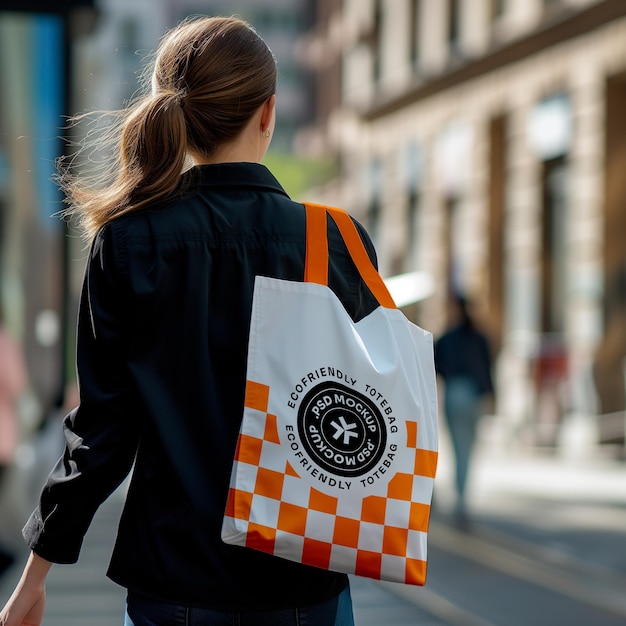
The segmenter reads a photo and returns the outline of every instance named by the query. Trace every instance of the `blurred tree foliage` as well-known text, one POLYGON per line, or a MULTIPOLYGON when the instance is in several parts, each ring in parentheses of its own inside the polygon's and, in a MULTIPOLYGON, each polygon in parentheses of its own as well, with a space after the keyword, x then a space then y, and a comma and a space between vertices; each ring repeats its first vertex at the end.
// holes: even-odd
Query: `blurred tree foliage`
POLYGON ((329 157, 325 158, 319 158, 301 157, 287 153, 269 151, 262 161, 280 182, 288 194, 295 200, 301 199, 307 190, 325 184, 337 175, 337 165, 335 160, 329 157))

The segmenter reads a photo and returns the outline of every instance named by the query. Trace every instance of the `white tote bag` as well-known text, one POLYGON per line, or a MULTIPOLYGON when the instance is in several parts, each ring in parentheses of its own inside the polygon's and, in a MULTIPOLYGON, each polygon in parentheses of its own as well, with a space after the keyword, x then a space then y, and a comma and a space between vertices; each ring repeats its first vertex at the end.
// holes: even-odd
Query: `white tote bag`
POLYGON ((305 282, 296 282, 256 276, 249 342, 245 406, 222 531, 222 540, 321 568, 390 581, 423 585, 426 577, 427 534, 437 457, 437 399, 431 334, 409 322, 394 304, 382 280, 372 264, 351 218, 338 209, 307 204, 307 245, 305 282), (355 324, 328 285, 327 213, 334 220, 361 275, 381 306, 355 324))

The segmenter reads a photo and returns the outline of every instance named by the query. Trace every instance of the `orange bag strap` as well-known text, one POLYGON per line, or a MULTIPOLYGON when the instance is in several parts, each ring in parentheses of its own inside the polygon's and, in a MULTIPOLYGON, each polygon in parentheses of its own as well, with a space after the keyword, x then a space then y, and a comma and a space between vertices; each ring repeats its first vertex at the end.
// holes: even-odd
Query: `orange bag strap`
POLYGON ((304 281, 328 286, 328 255, 327 220, 325 207, 318 205, 305 203, 306 215, 306 249, 304 281))
POLYGON ((305 282, 314 282, 318 284, 328 285, 328 245, 326 215, 329 214, 337 226, 350 255, 361 277, 380 305, 386 308, 397 308, 383 280, 373 264, 367 252, 356 227, 350 216, 344 210, 305 202, 306 214, 306 239, 305 282))

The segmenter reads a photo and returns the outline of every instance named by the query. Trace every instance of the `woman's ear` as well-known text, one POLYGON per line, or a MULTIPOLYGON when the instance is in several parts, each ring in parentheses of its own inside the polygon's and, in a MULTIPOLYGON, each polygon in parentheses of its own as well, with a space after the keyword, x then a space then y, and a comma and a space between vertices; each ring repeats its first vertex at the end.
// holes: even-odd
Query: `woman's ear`
POLYGON ((264 133, 269 130, 269 131, 273 131, 273 123, 275 114, 276 94, 271 95, 262 106, 260 125, 261 125, 261 132, 264 133))

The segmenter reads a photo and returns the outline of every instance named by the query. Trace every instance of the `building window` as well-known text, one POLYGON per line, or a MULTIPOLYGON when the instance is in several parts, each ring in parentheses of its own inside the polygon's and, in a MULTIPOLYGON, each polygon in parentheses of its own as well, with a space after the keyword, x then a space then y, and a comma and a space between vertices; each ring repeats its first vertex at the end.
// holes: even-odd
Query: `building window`
POLYGON ((542 268, 542 281, 541 330, 545 333, 563 333, 565 326, 565 314, 567 287, 566 263, 567 259, 567 245, 568 204, 567 200, 568 176, 567 160, 563 157, 544 162, 543 171, 542 268))
POLYGON ((368 183, 369 187, 368 194, 369 199, 368 202, 367 228, 372 238, 376 240, 378 236, 382 209, 383 181, 383 166, 380 160, 376 159, 370 163, 368 174, 368 183))
POLYGON ((604 169, 603 243, 602 247, 604 295, 602 302, 604 318, 603 336, 594 355, 593 371, 598 401, 599 413, 604 415, 599 422, 599 436, 602 443, 622 443, 624 439, 624 411, 626 407, 626 388, 623 369, 626 364, 626 245, 626 211, 624 203, 626 196, 626 178, 623 174, 626 166, 626 120, 623 113, 626 108, 626 72, 608 77, 605 88, 604 169))
POLYGON ((505 227, 507 176, 507 132, 508 120, 505 114, 491 119, 489 127, 489 153, 488 157, 489 185, 488 207, 489 213, 489 256, 488 279, 488 301, 490 316, 496 347, 501 345, 505 313, 504 308, 504 293, 505 281, 504 276, 505 260, 504 239, 505 227))
POLYGON ((460 54, 460 0, 449 0, 448 7, 448 23, 447 30, 448 44, 452 55, 454 56, 460 54))
POLYGON ((374 7, 372 42, 373 70, 373 74, 374 82, 377 83, 381 80, 382 76, 383 26, 383 4, 382 0, 375 0, 374 7))
POLYGON ((376 241, 378 237, 379 231, 381 211, 381 199, 375 196, 370 199, 368 210, 368 216, 367 221, 368 227, 368 231, 372 239, 376 241))
POLYGON ((407 249, 406 262, 407 270, 411 268, 413 264, 413 259, 417 251, 418 245, 418 226, 421 201, 421 195, 418 188, 411 188, 408 190, 407 219, 407 249))
POLYGON ((410 62, 414 72, 419 71, 420 55, 420 24, 421 0, 410 0, 409 28, 410 36, 410 62))
POLYGON ((556 17, 566 8, 565 3, 561 0, 544 0, 543 5, 544 15, 545 19, 552 19, 556 17))
POLYGON ((401 165, 403 176, 403 184, 406 191, 406 244, 405 265, 409 271, 413 266, 418 247, 418 226, 422 192, 423 162, 423 155, 419 145, 415 143, 410 143, 403 153, 401 165))
POLYGON ((569 151, 573 134, 573 125, 571 105, 569 96, 563 92, 546 98, 537 104, 531 112, 528 122, 528 137, 531 148, 537 157, 542 161, 548 161, 565 155, 569 151))
POLYGON ((463 294, 466 286, 463 273, 463 265, 461 261, 461 243, 463 239, 463 234, 461 231, 460 215, 461 197, 457 195, 450 195, 444 199, 444 263, 449 293, 463 294))
POLYGON ((490 0, 490 17, 492 22, 499 20, 503 16, 505 12, 505 0, 490 0))

